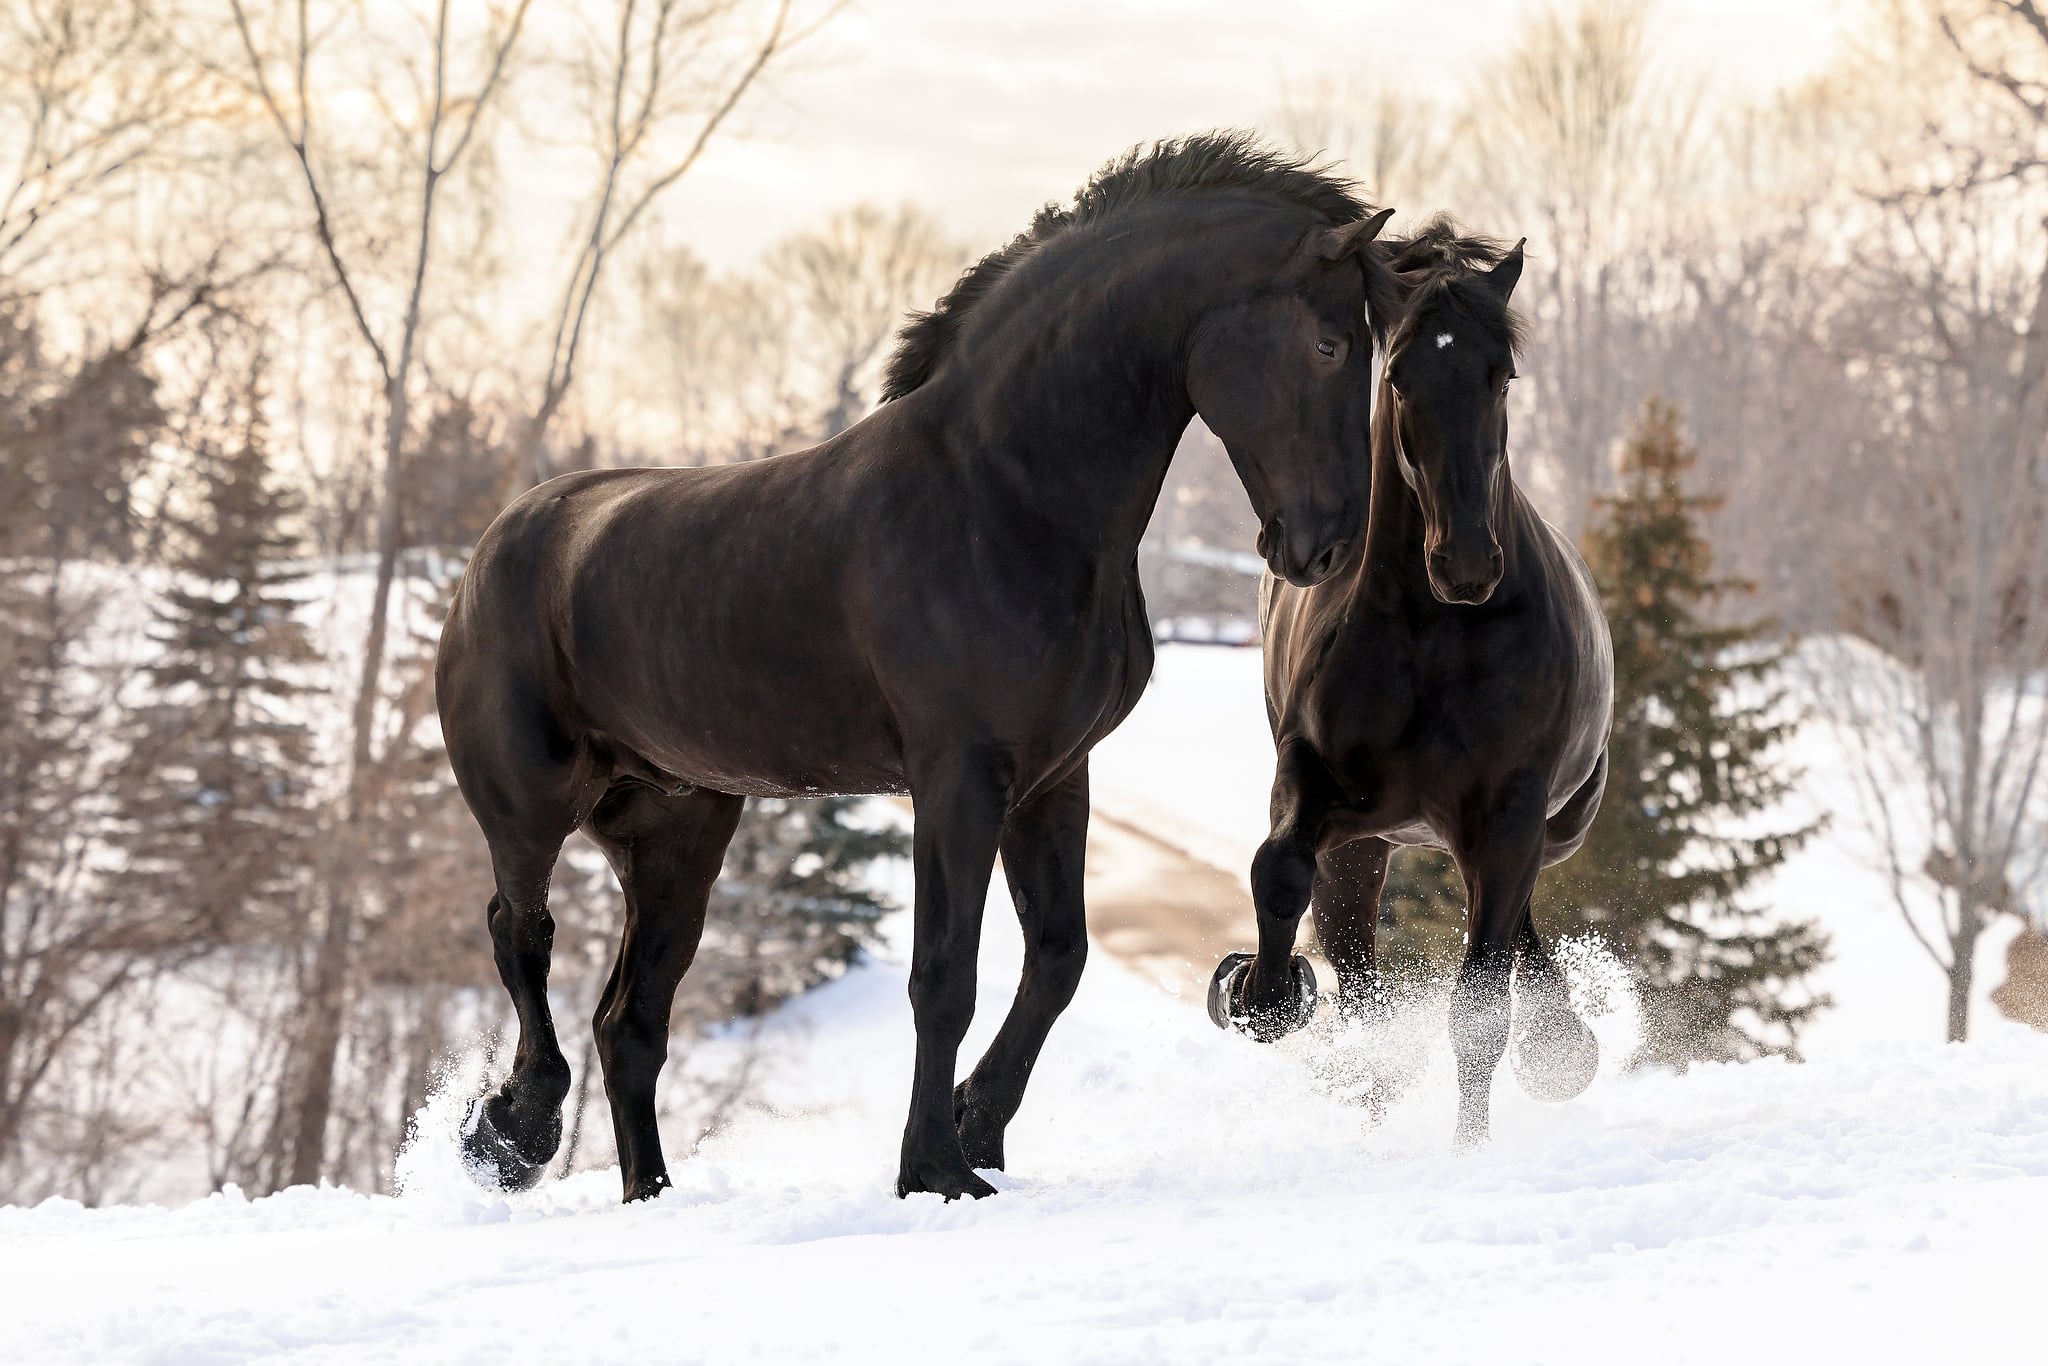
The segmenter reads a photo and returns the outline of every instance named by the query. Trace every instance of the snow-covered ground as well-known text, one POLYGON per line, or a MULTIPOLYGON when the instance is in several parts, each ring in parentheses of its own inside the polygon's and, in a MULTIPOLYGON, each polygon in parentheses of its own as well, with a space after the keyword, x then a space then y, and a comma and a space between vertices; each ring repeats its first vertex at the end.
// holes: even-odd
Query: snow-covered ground
MULTIPOLYGON (((453 1156, 453 1098, 426 1118, 396 1199, 304 1188, 254 1203, 225 1194, 179 1209, 0 1208, 0 1356, 9 1361, 804 1360, 1685 1362, 1753 1357, 1879 1362, 2039 1360, 2037 1245, 2048 1222, 2048 1039, 1978 1010, 1971 1045, 1939 1046, 1939 990, 1874 878, 1861 877, 1838 829, 1785 870, 1766 895, 1794 897, 1836 933, 1836 1017, 1813 1033, 1812 1062, 1621 1075, 1633 1017, 1610 964, 1580 960, 1608 1063, 1586 1095, 1561 1107, 1526 1101, 1503 1066, 1495 1090, 1495 1141, 1479 1154, 1450 1150, 1454 1098, 1440 1007, 1423 1007, 1393 1032, 1391 1053, 1420 1072, 1377 1124, 1341 1097, 1387 1056, 1325 1031, 1269 1049, 1213 1030, 1201 1013, 1099 954, 1043 1059, 994 1200, 952 1205, 891 1195, 912 1048, 901 916, 889 951, 787 1009, 771 1026, 769 1112, 751 1114, 673 1168, 678 1187, 653 1205, 618 1209, 616 1175, 595 1171, 509 1199, 470 1187, 453 1156)), ((1094 789, 1103 808, 1240 869, 1263 831, 1265 778, 1255 652, 1172 648, 1138 714, 1099 752, 1094 789)), ((1018 937, 1000 893, 991 902, 972 1055, 994 1030, 1017 977, 1018 937)), ((1830 802, 1825 734, 1801 742, 1818 800, 1830 802)))

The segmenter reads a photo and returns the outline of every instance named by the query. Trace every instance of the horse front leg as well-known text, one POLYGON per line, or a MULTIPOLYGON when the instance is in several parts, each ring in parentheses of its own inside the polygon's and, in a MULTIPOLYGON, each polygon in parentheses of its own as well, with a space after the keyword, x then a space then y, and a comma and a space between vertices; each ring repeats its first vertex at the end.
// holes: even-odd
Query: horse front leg
POLYGON ((1316 870, 1316 847, 1329 806, 1331 785, 1321 762, 1305 744, 1294 742, 1282 750, 1273 788, 1271 832, 1255 856, 1250 878, 1259 933, 1256 955, 1227 954, 1212 979, 1209 997, 1210 1018, 1221 1027, 1234 1027, 1260 1041, 1274 1041, 1304 1026, 1315 1012, 1316 980, 1309 961, 1294 951, 1299 922, 1307 910, 1316 870))
POLYGON ((1020 1107, 1031 1072, 1052 1026, 1074 996, 1085 965, 1088 950, 1083 889, 1089 801, 1086 761, 1076 772, 1009 814, 999 848, 1024 938, 1025 955, 1019 989, 1008 1016, 980 1062, 955 1092, 955 1116, 966 1161, 976 1169, 1005 1167, 1004 1131, 1020 1107))
POLYGON ((1513 1065, 1518 1082, 1531 1098, 1548 1103, 1568 1101, 1583 1093, 1597 1074, 1600 1055, 1598 1040, 1570 1004, 1568 984, 1534 926, 1533 917, 1525 912, 1518 941, 1515 980, 1515 1029, 1513 1065))
POLYGON ((1456 1139, 1460 1147, 1476 1146, 1488 1139, 1492 1077, 1509 1041, 1512 1012, 1510 986, 1515 948, 1526 920, 1543 849, 1544 787, 1539 783, 1524 783, 1501 800, 1484 803, 1490 814, 1478 827, 1462 835, 1454 851, 1468 888, 1467 948, 1450 1003, 1450 1035, 1457 1062, 1459 1105, 1456 1139))
POLYGON ((928 1191, 950 1199, 994 1194, 994 1188, 976 1174, 964 1154, 955 1122, 953 1096, 958 1049, 973 1016, 981 919, 1004 819, 1008 782, 1002 766, 991 754, 948 756, 913 773, 911 782, 915 821, 913 856, 915 877, 914 936, 909 986, 916 1034, 915 1064, 910 1109, 903 1141, 897 1188, 899 1196, 928 1191))

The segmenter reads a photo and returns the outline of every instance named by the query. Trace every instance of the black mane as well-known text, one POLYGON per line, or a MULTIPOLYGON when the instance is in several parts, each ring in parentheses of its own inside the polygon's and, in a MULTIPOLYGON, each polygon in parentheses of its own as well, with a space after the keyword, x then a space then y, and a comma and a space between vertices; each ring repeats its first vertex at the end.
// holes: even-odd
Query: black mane
MULTIPOLYGON (((899 398, 924 384, 945 356, 967 313, 1025 259, 1051 239, 1114 215, 1132 204, 1168 194, 1193 191, 1243 191, 1267 195, 1309 209, 1332 225, 1355 221, 1375 211, 1353 193, 1353 184, 1304 158, 1266 148, 1248 131, 1219 131, 1133 148, 1105 165, 1075 194, 1071 206, 1046 203, 1025 231, 966 270, 952 288, 930 311, 911 314, 900 332, 885 373, 881 396, 884 402, 899 398)), ((1367 254, 1375 328, 1387 314, 1380 304, 1391 295, 1367 254)))
POLYGON ((1476 277, 1492 268, 1513 249, 1513 244, 1494 238, 1467 234, 1449 214, 1439 213, 1429 218, 1411 238, 1382 240, 1383 257, 1401 282, 1407 319, 1416 319, 1436 308, 1448 307, 1477 323, 1518 357, 1524 340, 1524 321, 1494 290, 1484 287, 1476 277))

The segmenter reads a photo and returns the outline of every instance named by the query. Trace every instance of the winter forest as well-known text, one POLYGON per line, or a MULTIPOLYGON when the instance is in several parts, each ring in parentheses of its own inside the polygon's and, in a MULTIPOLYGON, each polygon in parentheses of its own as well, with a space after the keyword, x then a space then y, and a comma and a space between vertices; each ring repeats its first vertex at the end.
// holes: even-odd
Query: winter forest
MULTIPOLYGON (((1094 1147, 982 1205, 884 1199, 897 1093, 831 1130, 839 1076, 908 1079, 909 801, 851 796, 749 800, 713 894, 703 944, 676 1001, 658 1112, 678 1184, 634 1230, 747 1248, 722 1275, 796 1275, 753 1245, 847 1235, 990 1236, 975 1256, 1056 1258, 1060 1220, 1105 1219, 1142 1151, 1219 1197, 1246 1179, 1314 1211, 1380 1199, 1415 1236, 1489 1245, 1466 1263, 1404 1263, 1419 1295, 1444 1295, 1509 1243, 1540 1250, 1539 1290, 1604 1257, 1711 1244, 1756 1275, 1771 1182, 1817 1191, 1866 1158, 1910 1182, 2023 1172, 2037 1231, 2048 1130, 2048 804, 2048 11, 2029 0, 1813 0, 1800 61, 1758 65, 1774 6, 1608 0, 1476 4, 1463 19, 1392 18, 1397 6, 1311 6, 1343 44, 1280 43, 1195 125, 1133 105, 1098 131, 1051 116, 1041 149, 1008 101, 1062 100, 1134 63, 1208 82, 1252 18, 1210 3, 975 19, 927 4, 809 0, 0 0, 0 1241, 91 1237, 84 1219, 194 1203, 222 1222, 254 1200, 277 1237, 367 1238, 322 1185, 396 1218, 515 1224, 615 1202, 613 1127, 588 1023, 606 987, 626 906, 602 852, 572 837, 552 879, 552 999, 574 1078, 550 1196, 457 1194, 447 1108, 504 1075, 515 1034, 485 920, 491 860, 441 749, 435 643, 472 546, 512 498, 572 470, 757 462, 834 437, 875 409, 898 326, 1102 163, 1137 142, 1234 125, 1349 176, 1402 235, 1438 215, 1527 251, 1508 449, 1518 485, 1587 558, 1615 644, 1616 702, 1605 802, 1582 851, 1544 874, 1532 904, 1582 992, 1630 1021, 1588 1097, 1620 1108, 1571 1129, 1573 1106, 1500 1110, 1507 1155, 1454 1158, 1438 1101, 1348 1104, 1343 1040, 1262 1051, 1201 1021, 1199 983, 1254 931, 1247 879, 1274 775, 1259 693, 1257 520, 1221 443, 1198 421, 1184 436, 1138 554, 1159 660, 1150 695, 1094 762, 1089 988, 1047 1047, 1043 1129, 1094 1147), (1650 1216, 1587 1200, 1478 1232, 1486 1193, 1603 1161, 1630 1172, 1684 1123, 1737 1125, 1804 1094, 1869 1150, 1708 1171, 1650 1216), (1290 1118, 1279 1138, 1242 1113, 1162 1138, 1148 1105, 1199 1113, 1227 1088, 1290 1118), (848 98, 899 139, 864 158, 818 151, 848 98), (1015 81, 974 79, 946 54, 1038 23, 1059 42, 980 54, 1015 81), (980 1208, 1042 1199, 1007 1233, 972 1224, 980 1208), (1855 1098, 1878 1095, 1931 1127, 1868 1123, 1855 1098), (726 1205, 725 1181, 783 1192, 759 1210, 726 1205), (863 71, 934 70, 924 97, 863 71)), ((1449 855, 1415 848, 1395 857, 1379 920, 1380 968, 1414 1018, 1400 1046, 1444 1069, 1442 1000, 1466 935, 1466 890, 1449 855)), ((126 1359, 168 1342, 238 1360, 342 1341, 342 1320, 309 1319, 303 1337, 205 1338, 201 1318, 141 1310, 91 1330, 52 1318, 37 1358, 126 1359)), ((1250 1354, 1289 1345, 1289 1328, 1200 1327, 1222 1272, 1131 1314, 1156 1325, 1092 1356, 1062 1336, 983 1340, 990 1353, 1145 1361, 1217 1340, 1250 1354)), ((1944 1205, 2004 1255, 1993 1192, 1944 1205)), ((1878 1214, 1796 1235, 1911 1244, 1878 1214)), ((985 964, 980 1022, 1000 1019, 1015 973, 985 964)), ((1853 1321, 1868 1287, 1845 1270, 1820 1299, 1853 1321)), ((378 1351, 436 1355, 396 1316, 378 1351)), ((761 1340, 739 1333, 694 1348, 722 1360, 761 1340)), ((999 871, 988 920, 1014 924, 999 871)), ((221 1274, 262 1278, 246 1249, 221 1274)))

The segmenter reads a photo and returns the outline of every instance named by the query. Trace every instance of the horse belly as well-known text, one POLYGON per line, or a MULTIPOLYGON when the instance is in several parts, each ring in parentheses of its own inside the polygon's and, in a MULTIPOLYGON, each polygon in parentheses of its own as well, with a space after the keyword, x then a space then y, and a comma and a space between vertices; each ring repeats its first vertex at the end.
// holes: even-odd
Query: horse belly
POLYGON ((813 632, 760 630, 758 621, 783 619, 764 602, 750 629, 708 615, 687 621, 655 621, 623 637, 631 646, 616 651, 583 647, 575 690, 580 708, 622 771, 649 770, 643 777, 749 796, 790 796, 895 792, 904 789, 902 754, 886 706, 854 652, 826 644, 840 635, 819 623, 813 632))

